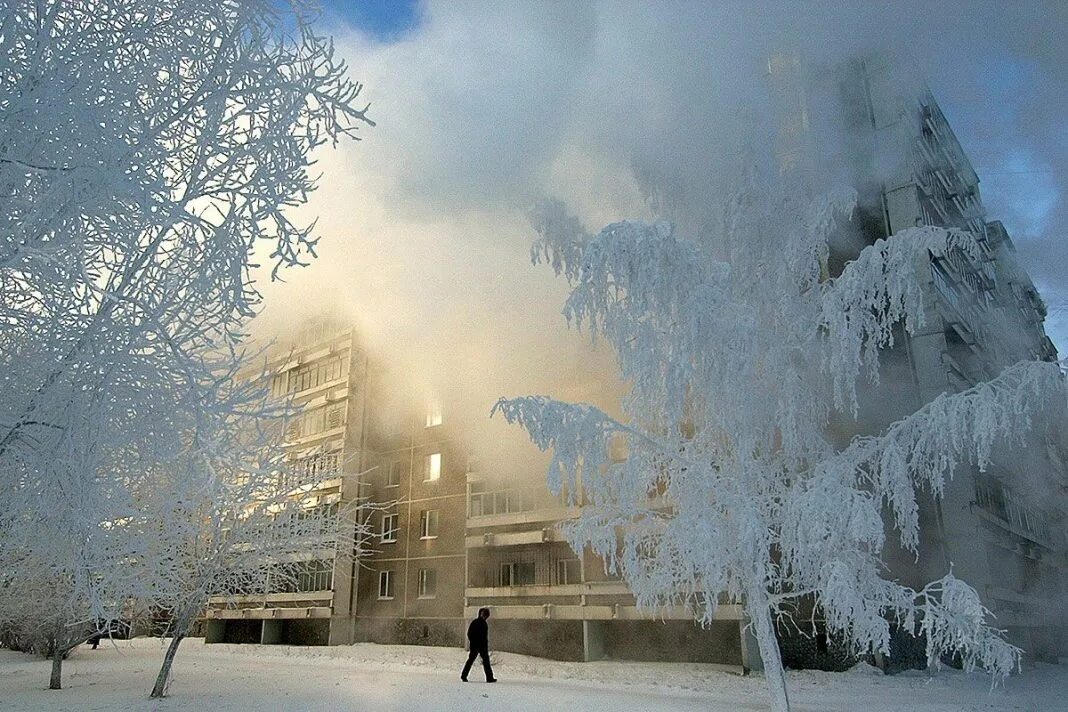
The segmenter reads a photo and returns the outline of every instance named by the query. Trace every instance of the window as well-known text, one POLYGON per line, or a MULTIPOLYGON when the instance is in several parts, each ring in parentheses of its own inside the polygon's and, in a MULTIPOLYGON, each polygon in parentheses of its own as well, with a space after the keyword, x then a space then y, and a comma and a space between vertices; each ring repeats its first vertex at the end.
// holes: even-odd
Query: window
POLYGON ((340 474, 341 458, 341 452, 321 453, 303 458, 296 463, 295 470, 303 479, 313 479, 340 474))
POLYGON ((303 415, 301 431, 302 436, 308 436, 322 432, 324 428, 325 418, 325 408, 318 408, 307 412, 303 415))
POLYGON ((300 392, 342 378, 342 361, 340 357, 334 357, 321 360, 314 363, 297 368, 288 373, 288 392, 300 392))
POLYGON ((389 600, 394 598, 394 583, 392 571, 379 571, 379 583, 378 598, 381 600, 389 600))
POLYGON ((297 569, 296 592, 324 591, 332 589, 332 562, 326 561, 310 561, 297 569))
POLYGON ((293 419, 287 428, 287 439, 291 441, 302 437, 306 437, 318 434, 330 429, 343 427, 345 419, 345 404, 341 403, 329 406, 317 408, 306 411, 299 417, 293 419))
POLYGON ((438 522, 439 518, 437 510, 425 510, 421 513, 420 524, 420 538, 425 539, 436 538, 438 535, 438 522))
POLYGON ((535 567, 534 562, 509 562, 500 564, 499 573, 499 585, 503 587, 530 585, 535 584, 535 567))
POLYGON ((342 404, 332 406, 326 409, 326 429, 333 429, 341 427, 344 423, 345 406, 342 404))
POLYGON ((407 462, 398 460, 390 463, 387 474, 386 483, 386 487, 397 487, 401 484, 403 479, 407 476, 408 466, 407 462))
POLYGON ((418 575, 418 598, 434 598, 436 595, 436 571, 432 569, 420 569, 418 575))
POLYGON ((441 473, 441 462, 442 458, 441 453, 434 453, 426 457, 425 464, 425 474, 424 481, 434 481, 440 479, 441 473))
POLYGON ((399 514, 385 514, 382 519, 381 541, 384 543, 396 542, 399 528, 399 514))
POLYGON ((442 408, 440 404, 435 403, 428 406, 426 418, 426 427, 432 427, 441 425, 443 421, 442 408))
POLYGON ((271 384, 271 395, 274 397, 281 397, 287 393, 287 373, 283 373, 273 377, 271 384))
POLYGON ((515 575, 516 585, 533 585, 535 582, 535 563, 531 561, 529 562, 519 562, 515 564, 515 575))
POLYGON ((556 585, 563 585, 577 583, 581 582, 580 567, 580 563, 578 559, 561 559, 556 561, 557 565, 556 585))
POLYGON ((312 561, 283 563, 275 565, 270 571, 268 589, 272 593, 289 593, 323 591, 332 590, 332 575, 333 561, 313 560, 312 561))
POLYGON ((469 517, 478 517, 484 514, 483 500, 482 493, 474 491, 476 490, 473 484, 469 500, 469 517))

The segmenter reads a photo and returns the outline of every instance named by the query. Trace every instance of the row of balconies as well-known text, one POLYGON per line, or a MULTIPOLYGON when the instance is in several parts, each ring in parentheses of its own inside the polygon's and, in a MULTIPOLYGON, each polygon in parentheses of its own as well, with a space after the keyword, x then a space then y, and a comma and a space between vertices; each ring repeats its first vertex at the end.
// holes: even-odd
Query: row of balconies
MULTIPOLYGON (((671 606, 651 611, 640 610, 636 605, 615 604, 607 605, 599 605, 595 603, 565 604, 561 605, 552 603, 504 605, 498 604, 493 605, 493 615, 501 619, 524 620, 587 620, 592 621, 623 620, 683 620, 692 621, 698 617, 693 609, 687 606, 671 606)), ((735 604, 722 604, 716 608, 715 620, 734 620, 741 621, 745 619, 742 606, 735 604)), ((465 617, 469 618, 477 616, 479 605, 465 606, 465 617)))

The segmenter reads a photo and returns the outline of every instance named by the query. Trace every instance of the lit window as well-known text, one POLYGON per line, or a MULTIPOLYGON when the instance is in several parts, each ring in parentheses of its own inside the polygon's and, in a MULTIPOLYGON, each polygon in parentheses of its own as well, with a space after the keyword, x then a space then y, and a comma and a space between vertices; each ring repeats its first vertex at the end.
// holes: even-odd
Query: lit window
POLYGON ((399 514, 385 514, 382 519, 381 541, 384 543, 396 542, 399 528, 399 514))
POLYGON ((380 571, 379 576, 379 583, 378 598, 381 600, 389 600, 394 598, 394 584, 392 571, 380 571))
POLYGON ((434 598, 436 595, 436 571, 432 569, 420 569, 418 575, 418 598, 434 598))
POLYGON ((425 481, 432 481, 440 479, 441 473, 441 463, 442 457, 441 453, 434 453, 426 457, 426 464, 425 481))
POLYGON ((443 421, 442 408, 440 404, 431 404, 428 408, 426 418, 426 427, 431 427, 441 425, 443 421))
POLYGON ((421 513, 420 526, 420 538, 425 539, 436 538, 438 534, 438 522, 439 518, 437 510, 425 510, 421 513))

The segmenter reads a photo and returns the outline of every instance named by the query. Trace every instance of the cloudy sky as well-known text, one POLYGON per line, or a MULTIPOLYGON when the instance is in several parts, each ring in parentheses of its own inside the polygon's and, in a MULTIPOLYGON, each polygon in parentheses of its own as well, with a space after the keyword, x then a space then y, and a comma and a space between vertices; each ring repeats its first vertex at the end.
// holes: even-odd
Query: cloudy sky
MULTIPOLYGON (((532 204, 545 196, 563 196, 593 228, 618 219, 648 217, 647 202, 634 173, 643 166, 672 165, 683 181, 700 187, 701 173, 715 170, 720 150, 738 145, 761 110, 758 67, 773 52, 788 49, 815 66, 886 48, 907 54, 926 78, 980 176, 988 217, 1002 219, 1017 243, 1019 253, 1052 308, 1068 300, 1068 244, 1062 235, 1068 220, 1068 49, 1068 3, 1062 2, 919 2, 676 2, 368 2, 325 0, 322 23, 360 81, 379 127, 364 132, 362 142, 322 155, 323 187, 311 201, 323 236, 320 263, 267 290, 267 322, 316 306, 319 299, 342 301, 355 312, 373 341, 408 357, 421 370, 463 362, 487 393, 545 392, 566 372, 574 379, 559 396, 583 398, 598 390, 572 364, 600 365, 607 355, 594 353, 558 316, 566 287, 547 270, 530 267, 527 251, 533 238, 525 215, 532 204), (516 371, 529 377, 510 381, 497 374, 516 371)), ((1061 350, 1068 351, 1068 319, 1051 315, 1048 327, 1061 350)))

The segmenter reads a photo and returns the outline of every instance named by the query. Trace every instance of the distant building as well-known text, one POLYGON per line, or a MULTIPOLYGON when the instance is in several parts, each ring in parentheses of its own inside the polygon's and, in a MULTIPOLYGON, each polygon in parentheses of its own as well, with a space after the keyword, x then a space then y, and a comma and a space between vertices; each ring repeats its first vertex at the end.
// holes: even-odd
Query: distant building
MULTIPOLYGON (((882 237, 917 224, 969 230, 979 248, 980 257, 972 260, 959 250, 941 258, 920 255, 915 265, 925 285, 926 324, 897 348, 898 367, 905 365, 911 378, 890 382, 896 396, 912 393, 911 411, 942 393, 961 391, 997 375, 1004 368, 1021 360, 1056 361, 1058 352, 1044 330, 1045 306, 1014 252, 1012 242, 1002 224, 988 219, 979 194, 979 179, 933 96, 925 90, 913 95, 898 93, 894 64, 871 61, 859 64, 859 87, 866 96, 876 156, 895 155, 901 160, 884 160, 880 194, 883 220, 882 237)), ((1041 439, 1031 436, 1025 448, 1004 449, 984 474, 971 467, 955 473, 938 503, 927 505, 922 533, 924 556, 918 563, 906 555, 893 560, 895 574, 918 583, 942 576, 952 566, 954 573, 974 585, 1011 640, 1031 658, 1055 659, 1068 653, 1066 620, 1060 608, 1067 571, 1065 529, 1052 526, 1068 512, 1068 471, 1041 439)), ((876 393, 869 399, 869 411, 882 408, 888 416, 897 414, 884 394, 876 393)), ((875 196, 870 193, 861 199, 873 205, 875 196)))
MULTIPOLYGON (((976 260, 957 250, 942 258, 918 254, 913 265, 924 288, 925 323, 916 334, 898 333, 895 348, 881 354, 881 386, 862 389, 860 431, 873 432, 918 409, 942 393, 958 392, 996 376, 1002 369, 1021 360, 1056 361, 1058 352, 1044 330, 1045 305, 1016 256, 1011 239, 1000 222, 988 218, 981 200, 978 177, 932 94, 901 62, 880 56, 844 64, 815 78, 804 79, 797 63, 781 59, 769 63, 769 74, 786 114, 793 112, 797 120, 783 120, 776 149, 782 170, 845 175, 858 191, 858 207, 851 229, 832 245, 827 274, 833 276, 865 246, 913 226, 928 225, 967 230, 975 239, 979 254, 976 260), (834 129, 797 134, 791 127, 832 111, 836 122, 834 129)), ((975 587, 1009 637, 1029 658, 1055 659, 1068 653, 1066 619, 1059 605, 1068 568, 1065 528, 1056 526, 1068 510, 1068 472, 1054 449, 1034 436, 1024 448, 1001 450, 985 473, 969 467, 955 473, 938 502, 925 500, 921 510, 921 559, 906 552, 889 551, 890 574, 915 587, 952 571, 975 587)), ((841 422, 839 435, 843 445, 859 430, 855 423, 841 422)), ((797 653, 795 663, 805 664, 813 656, 797 653)))

